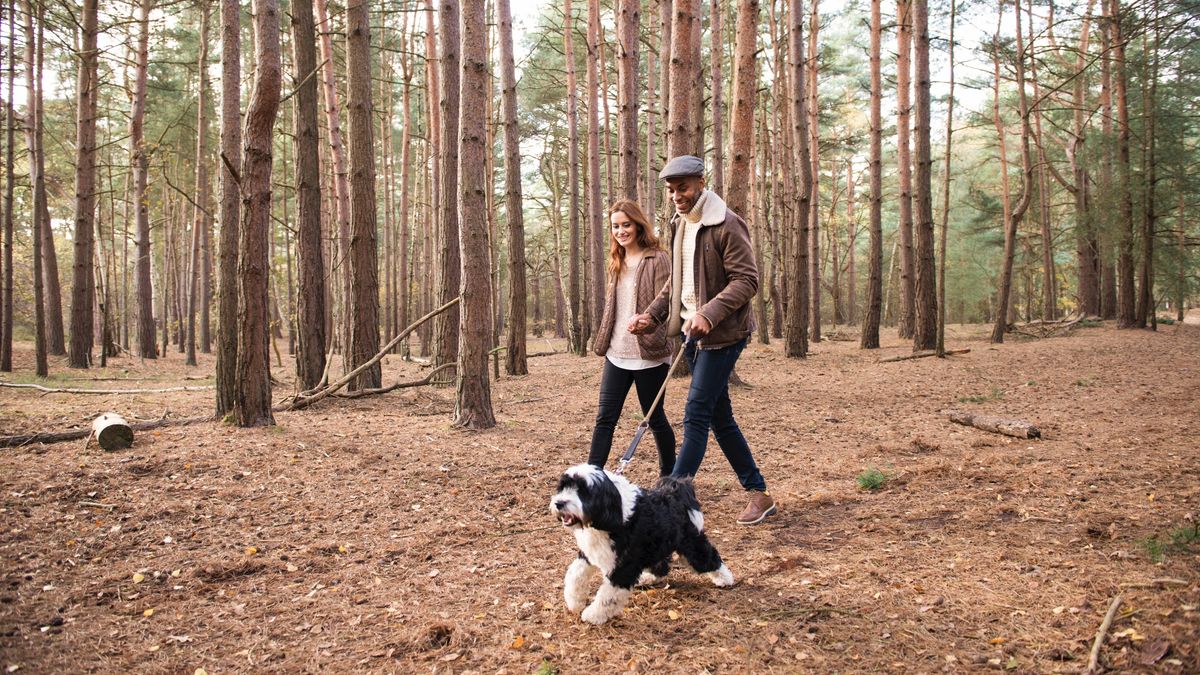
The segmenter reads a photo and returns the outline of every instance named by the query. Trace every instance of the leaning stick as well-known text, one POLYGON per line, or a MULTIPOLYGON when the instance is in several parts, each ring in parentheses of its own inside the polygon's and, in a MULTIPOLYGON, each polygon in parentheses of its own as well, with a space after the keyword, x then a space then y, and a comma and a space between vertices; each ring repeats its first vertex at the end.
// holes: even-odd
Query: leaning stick
POLYGON ((1088 675, 1098 672, 1098 666, 1100 652, 1105 638, 1114 618, 1118 608, 1122 601, 1122 597, 1118 594, 1112 601, 1095 637, 1090 654, 1088 665, 1084 672, 1088 675))
POLYGON ((462 296, 458 296, 438 308, 433 310, 399 333, 373 357, 344 376, 339 380, 310 396, 297 397, 291 403, 278 405, 273 408, 274 411, 286 411, 297 410, 310 406, 344 387, 360 374, 380 361, 402 340, 422 324, 460 302, 462 296))

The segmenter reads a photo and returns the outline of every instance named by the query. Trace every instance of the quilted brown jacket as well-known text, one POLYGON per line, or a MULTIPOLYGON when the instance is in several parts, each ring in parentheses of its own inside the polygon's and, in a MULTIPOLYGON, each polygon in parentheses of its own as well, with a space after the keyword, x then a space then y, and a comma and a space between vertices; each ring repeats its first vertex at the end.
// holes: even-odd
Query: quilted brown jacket
MULTIPOLYGON (((635 271, 636 276, 634 284, 635 312, 644 312, 664 285, 669 285, 671 272, 669 255, 661 249, 647 250, 635 271)), ((607 286, 605 305, 594 343, 594 350, 597 355, 605 356, 609 348, 614 330, 627 330, 625 325, 616 326, 616 279, 611 279, 607 286)), ((670 356, 673 350, 673 342, 668 335, 666 324, 661 324, 652 331, 636 336, 641 359, 654 360, 670 356)))

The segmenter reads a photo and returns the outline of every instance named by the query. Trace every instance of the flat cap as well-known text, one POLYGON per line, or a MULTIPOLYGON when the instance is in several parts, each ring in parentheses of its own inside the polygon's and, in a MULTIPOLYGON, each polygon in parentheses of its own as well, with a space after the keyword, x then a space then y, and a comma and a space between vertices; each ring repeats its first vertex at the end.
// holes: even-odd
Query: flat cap
POLYGON ((703 176, 705 167, 703 161, 698 157, 691 155, 684 155, 675 157, 669 160, 660 172, 659 178, 663 180, 688 176, 703 176))

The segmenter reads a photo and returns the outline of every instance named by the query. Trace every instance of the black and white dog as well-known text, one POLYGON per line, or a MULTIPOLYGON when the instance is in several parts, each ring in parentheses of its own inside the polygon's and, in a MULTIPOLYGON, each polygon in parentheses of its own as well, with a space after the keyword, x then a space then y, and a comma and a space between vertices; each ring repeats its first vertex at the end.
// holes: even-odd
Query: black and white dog
POLYGON ((677 551, 697 572, 704 574, 718 587, 734 586, 734 577, 704 533, 704 519, 690 479, 663 478, 652 490, 642 490, 621 476, 587 464, 581 464, 564 471, 549 508, 574 534, 580 553, 568 568, 564 580, 564 600, 572 612, 582 612, 581 619, 598 626, 621 613, 635 584, 654 581, 667 574, 672 554, 677 551), (589 582, 597 570, 605 577, 596 596, 586 608, 589 582))

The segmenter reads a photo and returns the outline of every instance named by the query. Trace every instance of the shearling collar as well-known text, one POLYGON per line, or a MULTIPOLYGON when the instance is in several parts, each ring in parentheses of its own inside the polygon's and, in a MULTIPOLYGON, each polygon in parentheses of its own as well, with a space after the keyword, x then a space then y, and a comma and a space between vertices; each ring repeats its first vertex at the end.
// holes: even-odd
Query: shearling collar
POLYGON ((683 215, 683 219, 692 222, 696 222, 694 219, 697 211, 699 211, 699 223, 703 226, 710 226, 724 224, 726 217, 727 205, 721 197, 711 190, 705 189, 689 214, 683 215))

